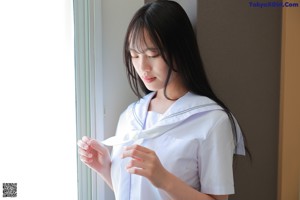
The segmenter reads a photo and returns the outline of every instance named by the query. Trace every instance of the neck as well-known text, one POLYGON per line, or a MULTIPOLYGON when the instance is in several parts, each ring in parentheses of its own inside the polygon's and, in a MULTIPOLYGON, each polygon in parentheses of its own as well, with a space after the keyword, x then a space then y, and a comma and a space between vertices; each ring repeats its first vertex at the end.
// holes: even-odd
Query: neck
POLYGON ((166 92, 167 98, 164 94, 163 88, 162 90, 157 91, 156 95, 151 101, 148 108, 148 111, 154 111, 161 114, 165 113, 168 108, 178 99, 184 95, 186 94, 187 90, 176 90, 178 91, 171 93, 166 92))
POLYGON ((173 89, 172 87, 172 89, 168 87, 165 89, 158 90, 156 95, 155 98, 162 100, 166 100, 175 101, 187 93, 189 91, 184 87, 178 87, 173 89))

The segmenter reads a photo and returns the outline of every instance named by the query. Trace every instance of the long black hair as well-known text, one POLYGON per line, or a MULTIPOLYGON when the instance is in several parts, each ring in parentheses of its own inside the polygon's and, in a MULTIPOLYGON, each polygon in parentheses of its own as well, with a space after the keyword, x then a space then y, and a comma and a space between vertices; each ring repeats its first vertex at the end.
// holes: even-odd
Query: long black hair
MULTIPOLYGON (((186 88, 192 93, 207 97, 213 100, 221 106, 227 114, 231 122, 234 134, 236 137, 236 129, 233 117, 230 111, 224 103, 216 96, 211 87, 207 78, 203 65, 194 31, 191 23, 184 9, 176 2, 164 0, 158 0, 147 4, 146 4, 137 11, 133 17, 128 27, 124 43, 124 60, 126 67, 127 76, 131 87, 133 91, 138 97, 142 97, 141 90, 145 94, 150 93, 136 72, 132 63, 131 57, 129 49, 132 42, 136 47, 141 47, 145 42, 145 30, 147 32, 169 68, 164 92, 165 96, 169 99, 166 94, 166 88, 172 71, 178 72, 186 88)), ((246 150, 251 158, 251 155, 246 146, 246 150)))

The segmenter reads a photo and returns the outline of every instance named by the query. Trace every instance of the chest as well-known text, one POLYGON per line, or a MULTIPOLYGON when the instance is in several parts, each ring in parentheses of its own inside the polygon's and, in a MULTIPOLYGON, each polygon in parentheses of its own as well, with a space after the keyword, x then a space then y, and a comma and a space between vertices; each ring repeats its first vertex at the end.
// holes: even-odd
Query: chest
MULTIPOLYGON (((208 130, 209 130, 207 126, 201 126, 201 124, 208 123, 201 120, 201 117, 196 119, 190 119, 184 123, 170 130, 164 134, 154 138, 148 139, 142 139, 135 142, 140 145, 144 146, 154 151, 158 157, 163 166, 170 172, 192 187, 199 189, 200 185, 199 176, 200 171, 199 168, 201 162, 201 158, 199 158, 199 151, 202 140, 205 140, 208 130)), ((126 172, 125 167, 129 160, 130 159, 120 159, 119 155, 123 152, 122 147, 115 147, 112 156, 112 160, 113 168, 116 168, 120 173, 113 173, 118 176, 126 176, 126 172), (120 166, 124 166, 121 169, 120 166)), ((118 179, 121 177, 115 177, 118 179)))
POLYGON ((176 137, 172 135, 166 134, 152 140, 144 141, 142 145, 146 147, 155 151, 163 166, 170 172, 178 177, 180 177, 183 181, 187 182, 191 182, 191 177, 197 176, 198 172, 198 159, 199 143, 196 139, 176 137))

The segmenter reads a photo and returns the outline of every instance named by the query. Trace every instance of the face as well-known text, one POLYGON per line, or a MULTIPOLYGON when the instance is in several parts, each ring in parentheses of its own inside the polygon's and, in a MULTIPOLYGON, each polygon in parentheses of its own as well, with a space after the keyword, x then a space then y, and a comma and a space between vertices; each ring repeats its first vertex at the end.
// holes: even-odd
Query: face
MULTIPOLYGON (((130 47, 130 51, 132 63, 137 73, 144 83, 148 90, 153 91, 163 92, 165 83, 167 78, 168 71, 168 67, 161 55, 159 51, 155 46, 151 40, 147 32, 145 32, 144 35, 145 39, 145 43, 141 45, 138 49, 131 43, 130 47)), ((173 72, 172 71, 170 79, 167 86, 167 92, 171 92, 176 89, 176 85, 180 84, 179 77, 177 73, 173 72)))

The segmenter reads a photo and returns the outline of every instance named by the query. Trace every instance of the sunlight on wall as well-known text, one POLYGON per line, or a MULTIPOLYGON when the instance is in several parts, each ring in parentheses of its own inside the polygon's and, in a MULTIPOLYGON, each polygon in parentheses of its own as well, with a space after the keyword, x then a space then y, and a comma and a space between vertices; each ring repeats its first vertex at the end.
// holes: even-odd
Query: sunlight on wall
POLYGON ((43 200, 77 199, 76 148, 75 117, 75 95, 73 45, 73 9, 71 0, 18 0, 14 1, 0 1, 0 22, 1 26, 0 37, 0 156, 1 160, 0 169, 0 184, 5 183, 18 183, 17 191, 18 199, 43 200))

